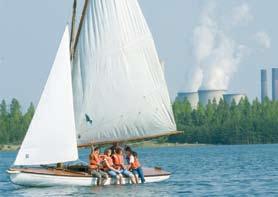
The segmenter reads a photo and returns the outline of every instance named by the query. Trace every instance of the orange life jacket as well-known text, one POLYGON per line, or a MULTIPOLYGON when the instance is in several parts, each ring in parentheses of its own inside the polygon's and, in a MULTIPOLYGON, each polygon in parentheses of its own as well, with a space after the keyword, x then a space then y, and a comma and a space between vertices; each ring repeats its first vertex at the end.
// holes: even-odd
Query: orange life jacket
POLYGON ((98 154, 95 154, 93 153, 91 154, 89 160, 90 158, 90 162, 88 163, 90 163, 89 167, 92 169, 98 169, 98 165, 101 161, 101 160, 98 154))
POLYGON ((115 154, 111 157, 113 157, 113 161, 114 165, 117 170, 121 169, 121 167, 124 163, 123 156, 118 154, 115 154))
MULTIPOLYGON (((111 157, 104 155, 103 161, 104 160, 106 160, 108 164, 112 167, 113 167, 114 163, 113 165, 113 161, 111 157)), ((102 169, 105 171, 108 171, 109 169, 107 165, 106 164, 105 162, 104 165, 102 169)))
POLYGON ((134 157, 134 161, 135 162, 131 163, 131 169, 136 169, 140 167, 141 166, 139 161, 137 157, 134 157))
POLYGON ((100 161, 103 161, 106 157, 106 155, 102 154, 99 155, 100 161))

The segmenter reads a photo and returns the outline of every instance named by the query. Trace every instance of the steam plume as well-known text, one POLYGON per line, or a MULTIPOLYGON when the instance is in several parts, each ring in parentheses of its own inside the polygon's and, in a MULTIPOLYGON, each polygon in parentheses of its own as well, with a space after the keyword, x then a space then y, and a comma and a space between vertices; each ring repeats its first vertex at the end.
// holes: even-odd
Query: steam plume
MULTIPOLYGON (((217 19, 214 15, 216 4, 208 4, 201 14, 200 20, 199 24, 195 28, 193 34, 193 50, 195 61, 196 66, 193 71, 195 72, 192 79, 198 79, 197 83, 200 89, 227 89, 232 75, 236 72, 243 55, 243 53, 246 47, 237 43, 234 39, 231 38, 225 30, 226 29, 217 19)), ((245 12, 242 17, 245 15, 247 16, 245 12)), ((193 80, 193 84, 195 81, 193 80)))

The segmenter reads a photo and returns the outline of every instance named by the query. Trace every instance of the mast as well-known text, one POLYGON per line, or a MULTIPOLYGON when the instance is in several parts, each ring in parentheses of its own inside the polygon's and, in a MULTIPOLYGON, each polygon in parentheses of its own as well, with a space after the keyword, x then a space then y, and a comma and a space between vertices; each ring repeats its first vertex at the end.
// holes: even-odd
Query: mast
POLYGON ((71 31, 70 40, 70 44, 71 58, 72 58, 73 51, 73 47, 75 35, 76 34, 75 30, 75 26, 76 20, 75 22, 76 18, 76 4, 77 4, 76 0, 74 0, 73 5, 72 21, 71 26, 71 31))
POLYGON ((80 33, 81 32, 84 21, 84 20, 86 13, 89 1, 90 0, 85 0, 84 6, 83 7, 82 14, 80 20, 80 21, 77 32, 72 44, 73 44, 71 52, 71 57, 72 59, 75 53, 76 47, 79 39, 80 33))

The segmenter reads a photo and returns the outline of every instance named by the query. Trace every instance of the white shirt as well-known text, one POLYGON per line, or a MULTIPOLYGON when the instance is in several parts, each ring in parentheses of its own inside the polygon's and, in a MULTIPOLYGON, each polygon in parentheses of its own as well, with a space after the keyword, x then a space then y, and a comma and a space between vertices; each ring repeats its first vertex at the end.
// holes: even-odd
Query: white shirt
POLYGON ((131 164, 135 162, 135 159, 133 155, 130 155, 129 160, 130 165, 131 164))

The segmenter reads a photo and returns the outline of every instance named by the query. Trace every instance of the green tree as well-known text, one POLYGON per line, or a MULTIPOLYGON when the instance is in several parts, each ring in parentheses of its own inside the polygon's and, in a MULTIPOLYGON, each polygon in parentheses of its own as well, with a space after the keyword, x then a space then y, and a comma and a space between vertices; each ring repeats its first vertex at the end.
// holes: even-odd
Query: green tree
POLYGON ((17 99, 13 98, 10 105, 10 116, 9 120, 10 130, 10 137, 9 141, 12 143, 16 143, 20 142, 20 141, 22 137, 23 132, 23 128, 22 124, 23 120, 20 103, 19 103, 17 99))
POLYGON ((23 132, 21 136, 24 136, 29 127, 29 125, 32 119, 35 112, 35 108, 33 104, 34 103, 31 103, 27 111, 24 115, 23 117, 23 121, 22 126, 23 126, 23 130, 22 130, 23 132))
POLYGON ((8 123, 8 114, 9 116, 8 112, 7 107, 5 100, 2 100, 1 104, 0 105, 0 144, 3 144, 8 143, 9 139, 8 128, 9 130, 8 123))
POLYGON ((188 105, 188 101, 178 103, 174 103, 173 107, 178 128, 184 132, 183 135, 169 138, 170 142, 182 142, 193 143, 197 142, 201 143, 218 144, 243 144, 266 143, 278 143, 278 101, 271 101, 266 97, 261 104, 256 98, 251 104, 247 97, 239 101, 239 105, 234 101, 229 105, 222 100, 217 104, 215 98, 212 102, 208 102, 207 106, 203 106, 199 104, 197 110, 185 110, 188 105))

